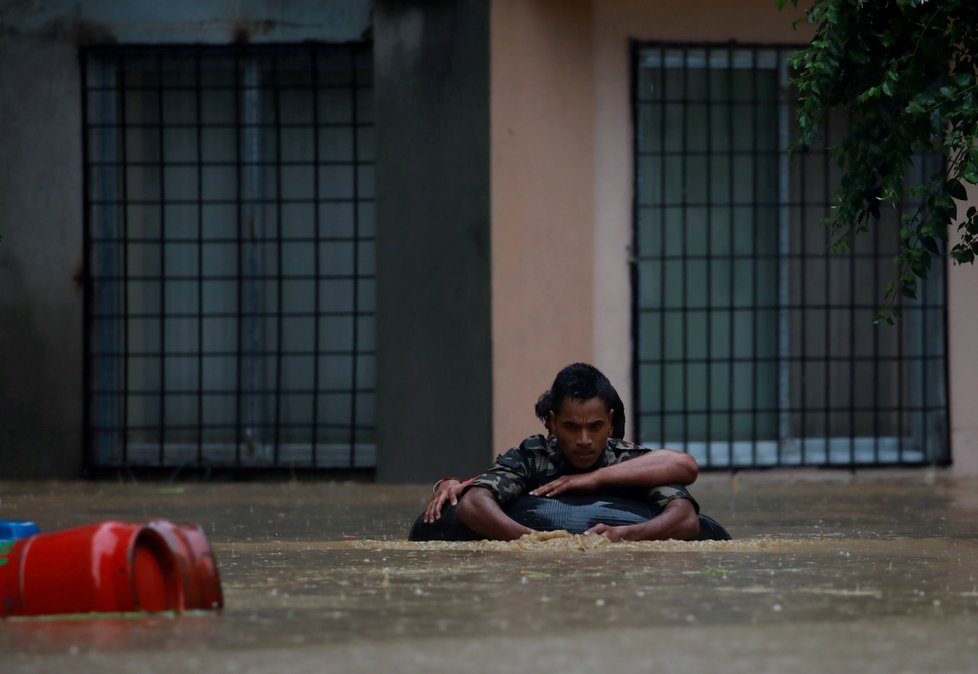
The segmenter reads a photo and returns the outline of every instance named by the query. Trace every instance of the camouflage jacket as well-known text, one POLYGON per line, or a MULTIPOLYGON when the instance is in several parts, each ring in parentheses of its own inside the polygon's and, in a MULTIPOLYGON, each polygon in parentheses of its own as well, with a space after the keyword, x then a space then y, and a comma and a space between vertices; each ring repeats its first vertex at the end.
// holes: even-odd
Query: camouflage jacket
MULTIPOLYGON (((499 456, 491 468, 466 484, 465 491, 472 487, 484 487, 493 493, 500 506, 504 507, 513 499, 563 475, 584 472, 576 469, 566 461, 558 449, 555 438, 548 439, 542 435, 535 435, 526 439, 518 446, 499 456)), ((645 498, 660 509, 674 499, 685 498, 692 502, 698 513, 699 506, 684 486, 677 484, 655 486, 651 489, 626 487, 614 490, 616 494, 637 498, 645 498)), ((619 463, 655 451, 621 439, 609 439, 606 450, 591 470, 619 463)))

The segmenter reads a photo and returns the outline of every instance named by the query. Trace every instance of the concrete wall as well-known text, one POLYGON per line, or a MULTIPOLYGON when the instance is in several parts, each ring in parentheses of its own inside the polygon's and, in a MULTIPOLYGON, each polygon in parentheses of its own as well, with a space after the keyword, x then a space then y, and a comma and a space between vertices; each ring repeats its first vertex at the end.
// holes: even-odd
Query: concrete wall
POLYGON ((363 39, 370 31, 372 3, 368 0, 319 0, 315 2, 283 2, 270 0, 171 0, 164 2, 149 0, 121 2, 117 0, 45 0, 41 2, 7 2, 0 6, 0 31, 82 42, 155 43, 225 43, 245 39, 251 42, 295 42, 305 40, 343 42, 363 39))
POLYGON ((492 449, 492 355, 490 325, 489 144, 489 8, 487 0, 444 2, 380 1, 375 10, 375 84, 377 117, 378 333, 378 480, 402 482, 427 481, 443 475, 470 475, 484 468, 492 449))
POLYGON ((82 224, 80 96, 74 45, 35 38, 5 35, 0 42, 0 128, 3 137, 0 164, 0 304, 0 477, 67 477, 79 474, 82 461, 82 224))

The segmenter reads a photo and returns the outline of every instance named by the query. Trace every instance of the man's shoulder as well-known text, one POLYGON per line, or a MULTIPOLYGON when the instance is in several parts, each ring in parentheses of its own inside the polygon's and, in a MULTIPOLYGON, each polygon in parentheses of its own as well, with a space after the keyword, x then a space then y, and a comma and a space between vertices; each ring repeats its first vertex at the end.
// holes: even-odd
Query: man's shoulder
POLYGON ((627 451, 648 452, 652 450, 636 443, 626 440, 618 438, 609 438, 608 443, 609 449, 622 452, 627 451))
POLYGON ((517 446, 511 448, 497 458, 497 464, 508 465, 536 465, 553 451, 546 437, 538 434, 525 439, 517 446))
POLYGON ((548 440, 543 434, 536 434, 523 440, 515 449, 523 451, 534 452, 550 452, 552 449, 548 440))

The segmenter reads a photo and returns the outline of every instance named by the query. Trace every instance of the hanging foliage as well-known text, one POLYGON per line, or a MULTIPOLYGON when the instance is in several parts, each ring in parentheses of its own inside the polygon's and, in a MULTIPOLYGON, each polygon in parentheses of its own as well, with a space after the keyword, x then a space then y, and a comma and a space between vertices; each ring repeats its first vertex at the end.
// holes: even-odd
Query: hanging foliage
MULTIPOLYGON (((877 319, 891 323, 900 316, 896 303, 900 296, 916 298, 918 279, 926 279, 933 259, 945 252, 957 263, 973 263, 978 252, 978 212, 973 205, 961 214, 957 200, 966 199, 965 184, 978 184, 978 63, 978 4, 972 0, 812 0, 799 20, 815 25, 815 39, 794 58, 792 83, 800 98, 797 120, 801 133, 797 149, 805 149, 818 138, 830 112, 842 109, 850 120, 847 135, 831 149, 843 170, 835 207, 826 222, 838 250, 852 246, 853 238, 876 224, 881 208, 911 201, 915 206, 901 218, 898 278, 890 284, 877 319), (932 152, 947 159, 944 166, 922 177, 914 159, 932 152), (961 239, 947 251, 948 227, 958 217, 961 239)), ((780 10, 790 1, 796 8, 799 0, 777 0, 780 10)))

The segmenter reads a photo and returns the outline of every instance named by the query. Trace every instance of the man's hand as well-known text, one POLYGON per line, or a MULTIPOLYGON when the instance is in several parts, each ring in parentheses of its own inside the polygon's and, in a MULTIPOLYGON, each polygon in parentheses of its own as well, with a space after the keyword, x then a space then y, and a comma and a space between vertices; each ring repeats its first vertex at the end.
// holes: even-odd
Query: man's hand
POLYGON ((686 499, 676 499, 667 504, 660 515, 643 523, 631 525, 615 526, 600 523, 584 532, 584 535, 601 535, 612 541, 627 540, 631 541, 676 539, 681 540, 690 540, 699 534, 699 521, 698 516, 691 502, 686 499))
POLYGON ((549 497, 553 497, 568 491, 592 491, 598 489, 601 483, 598 474, 601 471, 591 471, 591 472, 562 476, 529 492, 531 496, 549 497))
POLYGON ((631 540, 627 537, 629 533, 628 526, 613 526, 602 523, 599 523, 584 532, 584 535, 601 535, 613 542, 624 540, 631 540))
POLYGON ((462 482, 453 478, 448 478, 440 481, 436 486, 432 496, 428 503, 424 513, 423 521, 427 524, 437 521, 441 516, 441 511, 445 503, 448 502, 453 506, 457 506, 459 493, 462 491, 462 482))

